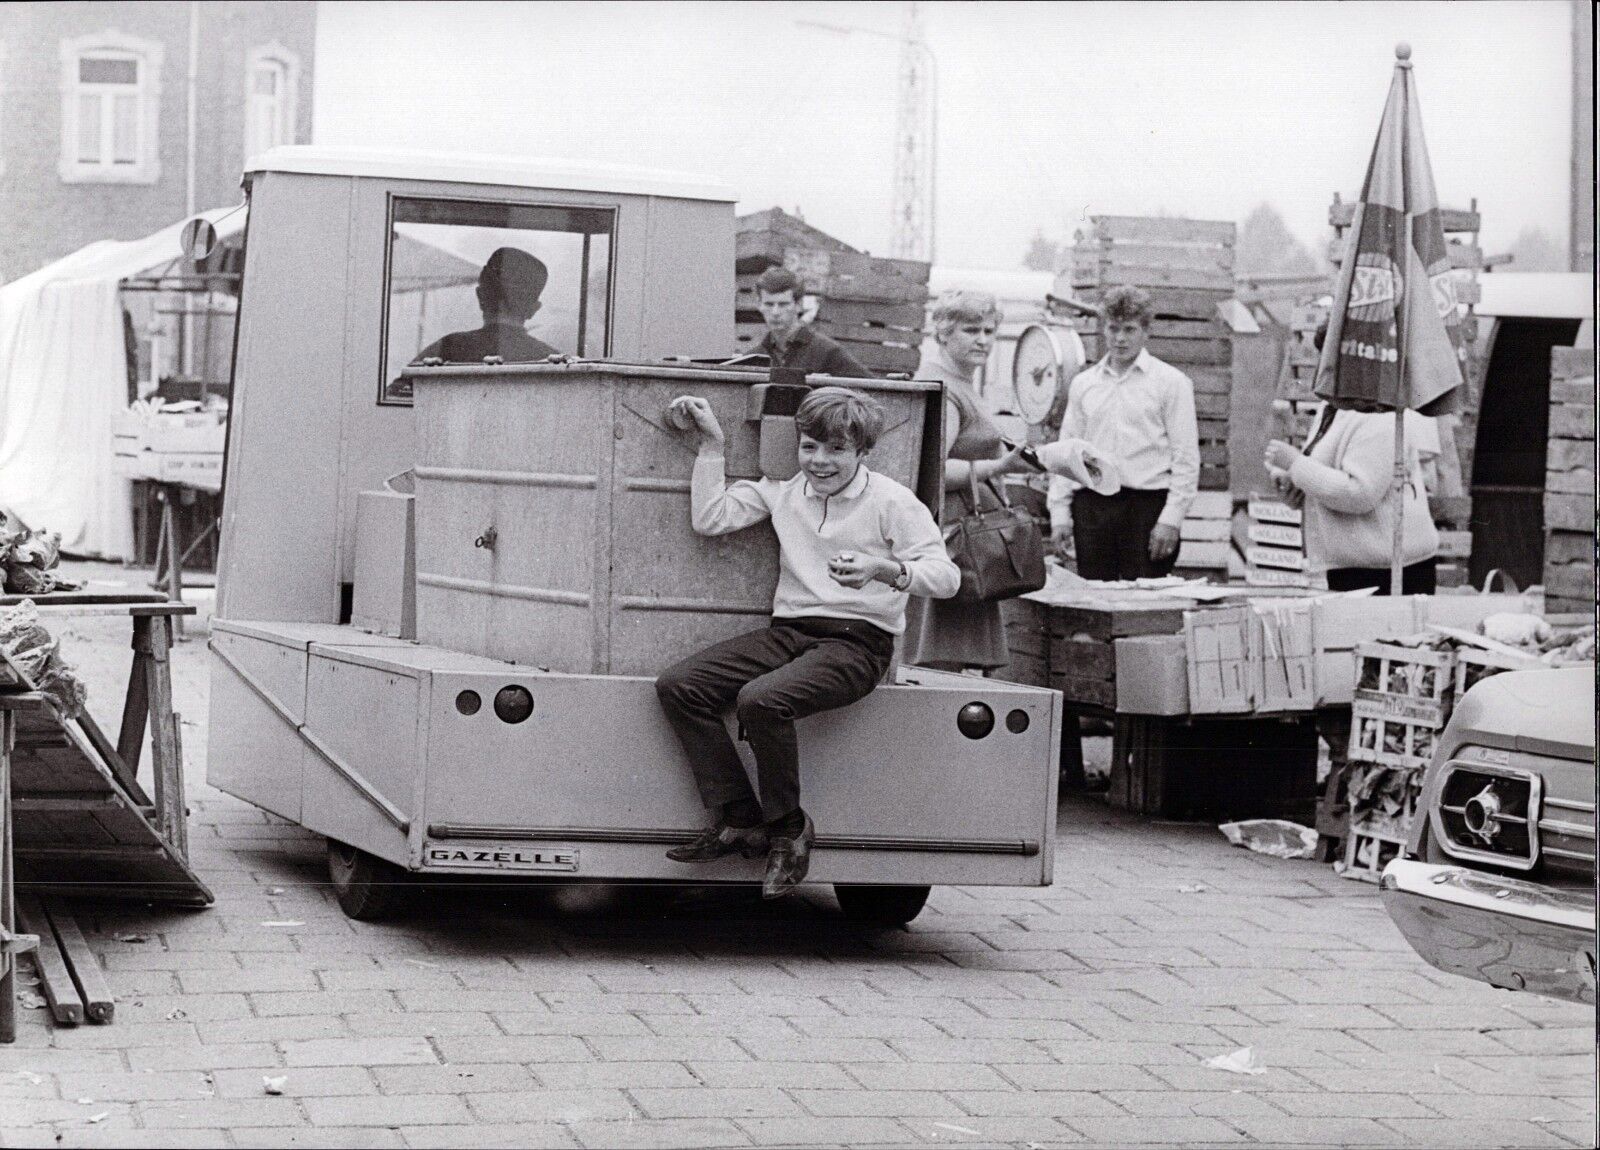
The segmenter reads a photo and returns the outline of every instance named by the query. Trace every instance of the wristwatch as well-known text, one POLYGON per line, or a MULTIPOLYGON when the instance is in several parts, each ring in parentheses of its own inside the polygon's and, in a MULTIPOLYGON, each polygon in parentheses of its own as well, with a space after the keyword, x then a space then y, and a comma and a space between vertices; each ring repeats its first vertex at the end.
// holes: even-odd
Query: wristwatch
POLYGON ((892 584, 892 588, 898 592, 903 592, 908 589, 911 581, 911 574, 906 564, 902 561, 897 561, 899 568, 899 572, 892 584))

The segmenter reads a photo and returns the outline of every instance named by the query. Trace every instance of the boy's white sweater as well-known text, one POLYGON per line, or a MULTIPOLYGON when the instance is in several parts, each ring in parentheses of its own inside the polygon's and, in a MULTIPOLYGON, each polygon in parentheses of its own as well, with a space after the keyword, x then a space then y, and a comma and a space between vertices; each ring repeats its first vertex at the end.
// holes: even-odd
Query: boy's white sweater
POLYGON ((772 608, 774 617, 830 617, 862 620, 893 634, 903 633, 908 595, 947 599, 959 589, 960 572, 948 556, 940 530, 929 511, 908 488, 862 465, 846 488, 828 497, 815 492, 804 472, 787 480, 726 481, 724 456, 702 453, 697 458, 691 481, 692 525, 702 535, 727 534, 770 517, 780 545, 780 571, 772 608), (842 551, 904 562, 910 574, 910 585, 904 593, 876 580, 854 590, 834 581, 828 571, 829 560, 842 551))

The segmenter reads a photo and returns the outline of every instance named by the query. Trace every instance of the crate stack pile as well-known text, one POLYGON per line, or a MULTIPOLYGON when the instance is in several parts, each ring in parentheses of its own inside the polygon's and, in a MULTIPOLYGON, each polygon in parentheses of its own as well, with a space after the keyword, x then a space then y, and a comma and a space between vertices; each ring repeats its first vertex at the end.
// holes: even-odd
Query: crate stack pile
POLYGON ((1544 511, 1546 538, 1544 576, 1546 612, 1551 614, 1592 613, 1595 604, 1596 460, 1596 385, 1592 347, 1553 349, 1544 511))
POLYGON ((877 258, 860 252, 775 207, 737 219, 735 325, 739 352, 755 351, 766 331, 760 312, 755 285, 760 273, 773 266, 784 266, 798 275, 817 306, 810 326, 834 339, 868 369, 881 374, 915 372, 919 361, 928 297, 929 263, 922 261, 877 258))
POLYGON ((1273 496, 1252 493, 1247 505, 1247 521, 1246 580, 1250 585, 1309 587, 1311 580, 1304 545, 1302 511, 1273 496))
POLYGON ((1276 389, 1276 399, 1287 405, 1287 412, 1297 446, 1303 444, 1309 435, 1314 417, 1320 403, 1313 391, 1320 354, 1314 341, 1317 330, 1328 321, 1329 309, 1326 305, 1310 302, 1295 306, 1291 312, 1289 340, 1286 344, 1276 389))
MULTIPOLYGON (((1226 523, 1230 513, 1228 440, 1232 382, 1232 330, 1220 309, 1234 299, 1234 249, 1237 228, 1232 222, 1148 217, 1096 216, 1075 237, 1067 269, 1057 281, 1054 294, 1097 305, 1112 286, 1137 286, 1151 295, 1155 314, 1147 347, 1153 355, 1179 368, 1193 381, 1199 434, 1201 492, 1223 494, 1198 500, 1184 526, 1178 566, 1181 571, 1227 571, 1230 548, 1226 523)), ((1090 363, 1105 354, 1100 321, 1091 317, 1075 321, 1090 363)))
MULTIPOLYGON (((1458 414, 1439 419, 1441 447, 1446 456, 1439 460, 1440 491, 1429 501, 1442 538, 1436 574, 1441 587, 1459 586, 1467 582, 1471 537, 1471 500, 1462 482, 1462 476, 1470 476, 1482 387, 1482 371, 1486 365, 1484 350, 1478 346, 1475 307, 1482 297, 1477 277, 1484 267, 1483 254, 1477 238, 1482 221, 1474 198, 1468 210, 1442 209, 1441 214, 1451 265, 1455 273, 1457 301, 1467 308, 1461 329, 1466 340, 1465 393, 1458 414)), ((1335 232, 1327 253, 1334 266, 1341 264, 1347 249, 1355 204, 1342 201, 1336 192, 1329 211, 1329 222, 1335 232)))

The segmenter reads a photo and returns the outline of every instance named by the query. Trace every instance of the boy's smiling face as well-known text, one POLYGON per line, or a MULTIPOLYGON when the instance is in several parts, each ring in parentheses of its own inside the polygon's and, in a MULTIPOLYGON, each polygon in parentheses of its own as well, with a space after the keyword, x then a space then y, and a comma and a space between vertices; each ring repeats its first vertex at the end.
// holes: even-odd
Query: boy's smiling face
POLYGON ((800 468, 806 475, 814 491, 823 496, 831 496, 846 487, 854 477, 866 453, 860 450, 847 439, 826 441, 815 439, 802 432, 798 438, 798 460, 800 468))

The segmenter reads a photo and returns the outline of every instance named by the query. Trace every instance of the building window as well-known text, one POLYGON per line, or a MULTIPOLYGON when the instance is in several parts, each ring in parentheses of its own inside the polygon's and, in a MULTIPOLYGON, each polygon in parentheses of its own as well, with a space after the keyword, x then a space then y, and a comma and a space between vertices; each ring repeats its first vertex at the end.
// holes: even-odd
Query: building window
POLYGON ((410 405, 411 381, 400 373, 405 365, 431 358, 454 363, 481 363, 487 355, 507 363, 540 362, 553 353, 598 357, 609 353, 612 237, 615 233, 615 210, 607 207, 567 206, 393 197, 386 268, 387 300, 378 403, 410 405))
POLYGON ((245 126, 244 155, 246 159, 279 145, 295 143, 299 58, 287 48, 275 43, 253 49, 249 54, 246 71, 245 126))
POLYGON ((62 133, 59 172, 64 182, 154 183, 159 175, 158 126, 162 45, 111 31, 61 42, 62 133))

